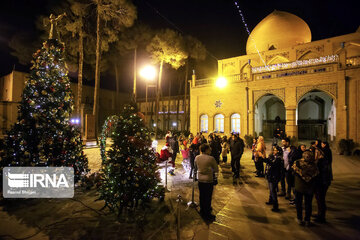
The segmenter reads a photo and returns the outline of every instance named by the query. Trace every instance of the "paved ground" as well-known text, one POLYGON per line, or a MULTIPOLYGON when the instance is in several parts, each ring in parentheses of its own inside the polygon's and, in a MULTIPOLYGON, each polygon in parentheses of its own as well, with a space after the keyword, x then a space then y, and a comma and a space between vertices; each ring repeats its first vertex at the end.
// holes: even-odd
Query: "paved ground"
MULTIPOLYGON (((268 190, 264 178, 254 178, 254 165, 250 158, 250 151, 246 150, 241 161, 242 167, 241 178, 238 183, 233 184, 229 167, 222 166, 218 184, 215 188, 213 199, 213 212, 218 219, 213 223, 208 225, 200 218, 197 209, 187 208, 186 204, 191 198, 192 183, 188 176, 188 164, 183 162, 179 153, 176 163, 175 176, 168 176, 170 192, 166 193, 165 202, 161 203, 155 200, 153 206, 149 211, 146 223, 141 226, 121 223, 117 222, 112 214, 97 211, 104 205, 102 201, 95 201, 97 197, 96 190, 85 191, 77 188, 74 199, 40 199, 24 201, 18 201, 5 209, 0 206, 0 239, 131 239, 176 239, 176 210, 180 209, 180 233, 181 239, 194 239, 198 240, 219 239, 323 239, 360 239, 360 170, 360 159, 341 156, 334 154, 334 180, 329 190, 327 199, 328 207, 328 223, 307 228, 295 224, 296 211, 294 206, 290 206, 284 198, 279 199, 280 213, 273 213, 270 206, 264 204, 268 197, 268 190), (184 201, 178 207, 176 200, 179 193, 184 201)), ((84 150, 89 159, 89 166, 94 171, 100 168, 100 157, 98 148, 84 150)), ((198 201, 198 190, 196 186, 195 191, 195 201, 198 201)), ((314 200, 314 212, 316 212, 316 205, 314 200)), ((159 148, 164 144, 160 141, 159 148)), ((164 172, 163 166, 160 170, 164 172)))
MULTIPOLYGON (((360 177, 359 173, 360 167, 360 159, 341 156, 334 154, 334 180, 327 194, 328 212, 327 217, 328 223, 322 225, 318 224, 308 228, 300 226, 295 222, 296 212, 295 206, 291 206, 283 197, 279 197, 280 213, 271 212, 271 207, 264 204, 268 197, 268 191, 265 179, 254 177, 254 165, 250 157, 250 151, 246 150, 241 161, 242 168, 241 179, 236 184, 232 184, 232 177, 229 166, 221 167, 221 173, 219 179, 219 183, 215 188, 213 199, 213 212, 216 216, 216 221, 207 226, 199 217, 193 208, 182 211, 182 239, 283 239, 360 239, 360 177)), ((191 183, 188 177, 188 171, 179 163, 183 160, 178 154, 176 176, 169 177, 171 193, 170 197, 174 198, 179 193, 187 202, 191 197, 191 183)), ((314 198, 313 205, 313 212, 316 213, 316 203, 314 198)), ((195 200, 198 201, 198 190, 196 187, 195 200)))

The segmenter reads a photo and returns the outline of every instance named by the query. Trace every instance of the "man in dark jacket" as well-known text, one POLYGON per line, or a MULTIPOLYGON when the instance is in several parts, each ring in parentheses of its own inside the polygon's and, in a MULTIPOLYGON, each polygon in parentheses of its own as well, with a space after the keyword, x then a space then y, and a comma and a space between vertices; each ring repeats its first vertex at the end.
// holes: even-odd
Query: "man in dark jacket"
POLYGON ((265 176, 268 182, 269 188, 269 201, 265 203, 268 205, 273 205, 272 211, 277 212, 279 211, 277 195, 277 193, 276 189, 281 177, 283 165, 282 158, 282 148, 274 144, 272 148, 272 152, 269 156, 269 158, 265 158, 263 162, 266 162, 265 176))
POLYGON ((171 139, 170 137, 169 143, 172 150, 172 159, 171 164, 172 162, 173 167, 175 167, 175 162, 177 155, 179 152, 179 145, 178 140, 176 135, 174 135, 171 139))
POLYGON ((215 158, 219 165, 220 158, 221 152, 222 154, 222 149, 221 140, 219 136, 215 135, 214 142, 215 140, 216 152, 217 150, 216 155, 216 157, 215 158))
POLYGON ((280 133, 280 127, 278 127, 274 130, 273 135, 273 145, 276 144, 276 145, 278 144, 278 140, 281 140, 280 133))
POLYGON ((216 158, 218 150, 216 145, 215 138, 214 134, 211 133, 208 137, 208 143, 211 149, 211 154, 210 154, 216 161, 218 165, 219 163, 219 159, 216 158))
POLYGON ((297 149, 293 146, 290 145, 290 139, 288 138, 284 138, 283 140, 282 138, 282 143, 284 167, 283 172, 284 170, 284 176, 281 180, 281 184, 282 192, 279 196, 283 196, 286 192, 286 197, 284 197, 290 201, 290 203, 295 204, 295 202, 291 195, 291 191, 294 190, 294 178, 293 173, 291 167, 296 159, 296 153, 297 149), (287 188, 285 192, 285 189, 285 180, 286 178, 287 188))
POLYGON ((230 145, 231 157, 231 165, 234 176, 233 175, 234 180, 238 178, 239 178, 240 172, 240 160, 244 151, 244 141, 237 135, 235 134, 232 136, 233 140, 230 145))

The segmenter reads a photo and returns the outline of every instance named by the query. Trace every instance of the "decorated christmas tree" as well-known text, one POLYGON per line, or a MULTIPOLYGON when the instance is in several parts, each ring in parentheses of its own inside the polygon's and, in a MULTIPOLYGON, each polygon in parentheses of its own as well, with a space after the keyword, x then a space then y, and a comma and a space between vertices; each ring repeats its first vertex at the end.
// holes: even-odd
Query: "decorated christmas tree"
POLYGON ((111 132, 113 143, 110 149, 107 153, 102 155, 101 184, 99 188, 100 198, 105 201, 105 207, 107 207, 112 211, 119 215, 126 209, 133 207, 139 203, 144 207, 152 198, 159 198, 163 196, 163 188, 158 185, 160 182, 160 177, 157 171, 156 158, 155 153, 151 147, 150 131, 145 127, 142 114, 137 112, 135 104, 125 106, 121 114, 117 117, 112 117, 104 123, 101 141, 102 153, 105 149, 106 133, 111 132), (113 128, 112 132, 109 128, 113 128))
POLYGON ((73 99, 70 87, 70 83, 64 58, 64 44, 56 39, 49 39, 43 43, 43 47, 35 53, 34 52, 30 75, 25 84, 19 108, 17 122, 8 133, 5 143, 5 151, 2 166, 70 166, 74 167, 76 180, 84 173, 88 170, 87 163, 87 159, 84 155, 82 149, 82 141, 80 133, 76 127, 71 125, 69 120, 73 107, 73 99))

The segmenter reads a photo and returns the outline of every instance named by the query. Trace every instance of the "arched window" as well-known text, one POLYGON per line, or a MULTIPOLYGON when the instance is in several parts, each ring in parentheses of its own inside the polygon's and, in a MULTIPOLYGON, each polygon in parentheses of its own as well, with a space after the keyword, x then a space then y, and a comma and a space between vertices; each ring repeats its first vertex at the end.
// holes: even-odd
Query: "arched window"
POLYGON ((200 132, 208 132, 208 117, 205 113, 205 115, 201 115, 200 120, 200 132))
POLYGON ((240 134, 240 114, 236 113, 231 116, 231 132, 238 133, 240 134))
POLYGON ((224 115, 222 114, 218 114, 214 116, 215 124, 215 132, 220 133, 224 133, 224 115))

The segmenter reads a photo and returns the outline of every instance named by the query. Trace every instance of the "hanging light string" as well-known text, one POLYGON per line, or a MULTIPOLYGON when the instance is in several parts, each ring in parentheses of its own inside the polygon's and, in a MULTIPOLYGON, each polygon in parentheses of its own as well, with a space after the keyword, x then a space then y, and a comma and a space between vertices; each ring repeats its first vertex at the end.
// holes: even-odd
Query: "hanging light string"
MULTIPOLYGON (((143 0, 145 3, 146 4, 156 12, 156 14, 157 14, 172 26, 178 31, 182 34, 185 34, 180 28, 167 18, 162 14, 154 7, 148 2, 145 0, 143 0)), ((217 61, 220 60, 215 56, 206 48, 205 49, 206 51, 209 55, 211 57, 217 61)))
POLYGON ((254 45, 255 48, 258 54, 266 69, 268 69, 268 65, 267 67, 266 63, 260 53, 256 45, 256 43, 251 34, 248 28, 248 26, 245 20, 245 18, 243 14, 237 1, 234 1, 235 5, 236 6, 241 17, 241 19, 249 36, 250 40, 253 41, 254 45))

